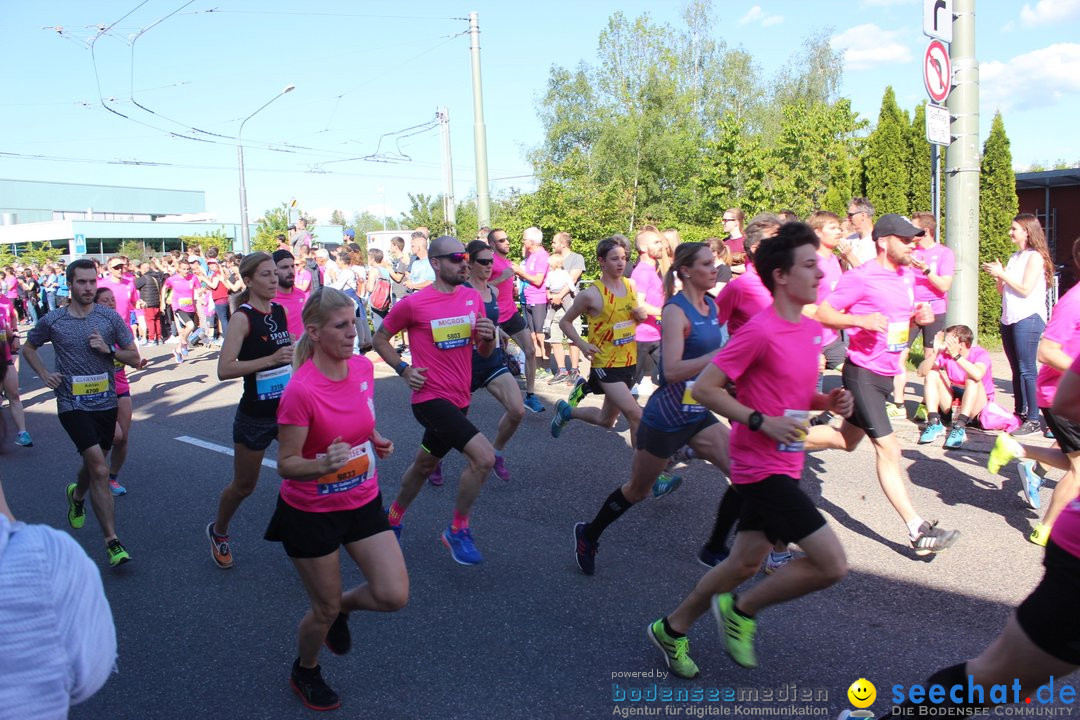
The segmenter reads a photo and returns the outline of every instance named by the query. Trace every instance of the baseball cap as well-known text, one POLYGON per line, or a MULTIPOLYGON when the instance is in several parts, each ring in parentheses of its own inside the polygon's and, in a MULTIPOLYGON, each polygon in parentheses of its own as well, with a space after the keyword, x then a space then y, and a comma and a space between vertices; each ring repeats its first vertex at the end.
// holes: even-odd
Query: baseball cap
POLYGON ((915 226, 905 217, 892 213, 884 215, 878 219, 874 225, 872 233, 872 237, 875 241, 882 237, 891 235, 904 238, 917 237, 922 237, 926 231, 915 226))
POLYGON ((355 233, 354 229, 350 228, 346 228, 343 232, 343 235, 348 237, 351 238, 355 238, 355 233))

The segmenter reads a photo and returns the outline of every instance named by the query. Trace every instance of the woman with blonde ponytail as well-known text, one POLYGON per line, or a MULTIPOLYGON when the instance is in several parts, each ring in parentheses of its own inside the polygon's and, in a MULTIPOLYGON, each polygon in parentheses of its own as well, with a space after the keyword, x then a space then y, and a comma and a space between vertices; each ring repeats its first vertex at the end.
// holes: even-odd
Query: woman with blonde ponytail
POLYGON ((310 599, 311 607, 301 620, 298 631, 298 655, 292 666, 290 685, 309 709, 330 710, 341 705, 337 694, 324 682, 317 659, 323 643, 337 656, 352 649, 347 617, 354 611, 394 612, 408 601, 409 581, 402 553, 383 510, 375 461, 393 453, 393 443, 375 430, 373 363, 364 356, 352 354, 355 336, 354 301, 339 290, 324 286, 313 292, 303 307, 304 330, 294 354, 295 372, 283 395, 278 412, 279 434, 278 472, 283 477, 275 512, 264 537, 281 543, 295 566, 310 599), (339 555, 342 545, 368 581, 343 593, 339 555))
POLYGON ((238 306, 230 321, 219 357, 217 371, 220 380, 243 378, 243 392, 233 423, 234 461, 234 478, 221 494, 216 518, 205 527, 213 560, 222 569, 232 568, 233 562, 228 531, 230 521, 240 505, 255 489, 265 451, 278 435, 277 412, 280 397, 290 377, 293 348, 284 307, 272 301, 278 291, 278 277, 273 259, 267 253, 257 252, 244 256, 238 270, 245 287, 238 297, 238 306))

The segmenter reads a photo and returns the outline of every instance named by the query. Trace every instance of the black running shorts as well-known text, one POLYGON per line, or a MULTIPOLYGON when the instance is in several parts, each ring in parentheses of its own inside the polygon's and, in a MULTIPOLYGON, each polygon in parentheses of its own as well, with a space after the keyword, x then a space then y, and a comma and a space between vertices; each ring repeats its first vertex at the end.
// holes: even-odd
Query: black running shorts
POLYGON ((1080 451, 1080 425, 1062 417, 1053 414, 1049 408, 1040 408, 1047 426, 1053 434, 1054 438, 1064 453, 1069 454, 1080 451))
POLYGON ((943 331, 946 326, 946 315, 943 313, 934 315, 934 320, 930 324, 922 326, 912 322, 909 335, 909 347, 921 334, 923 338, 923 349, 932 347, 934 338, 938 331, 943 331))
POLYGON ((769 476, 758 482, 733 484, 729 490, 736 490, 742 502, 737 531, 762 531, 773 544, 778 540, 796 543, 826 525, 826 521, 810 499, 800 487, 797 479, 777 474, 769 476))
POLYGON ((636 438, 636 448, 647 452, 658 458, 667 459, 671 458, 677 450, 687 445, 691 438, 718 422, 717 418, 710 412, 705 412, 699 421, 690 424, 674 432, 667 432, 650 427, 643 420, 639 425, 636 438))
POLYGON ((238 409, 235 415, 232 434, 234 444, 241 445, 253 451, 263 451, 278 437, 278 424, 275 416, 263 418, 253 417, 243 413, 238 409))
POLYGON ((503 322, 499 323, 500 328, 508 335, 512 337, 528 327, 525 320, 519 311, 515 311, 513 315, 503 322))
POLYGON ((94 411, 84 411, 78 410, 62 412, 58 415, 61 424, 71 439, 80 455, 97 444, 104 452, 108 452, 112 447, 117 419, 117 407, 108 410, 94 411))
POLYGON ((372 500, 357 509, 323 512, 311 512, 298 509, 285 502, 279 494, 274 513, 264 536, 267 541, 282 542, 288 556, 292 558, 316 558, 331 554, 341 546, 362 540, 391 529, 382 506, 381 493, 372 500))
POLYGON ((438 398, 412 405, 413 414, 425 429, 421 445, 426 452, 438 458, 443 458, 452 448, 462 452, 470 440, 480 433, 467 418, 468 406, 462 409, 445 399, 438 398))
POLYGON ((1076 613, 1076 598, 1080 596, 1080 559, 1061 548, 1051 538, 1048 542, 1043 562, 1045 573, 1039 584, 1017 609, 1016 614, 1018 624, 1031 641, 1043 651, 1068 664, 1080 666, 1080 613, 1076 613))
POLYGON ((532 333, 542 334, 544 331, 548 308, 548 303, 532 305, 526 305, 526 320, 527 326, 532 333))
POLYGON ((195 324, 194 314, 195 313, 181 310, 175 310, 174 313, 178 325, 195 324))
POLYGON ((825 357, 825 369, 828 370, 838 368, 846 362, 846 355, 848 344, 846 338, 839 336, 831 343, 822 349, 822 353, 825 357))
POLYGON ((591 392, 598 394, 605 394, 604 385, 623 383, 629 388, 633 388, 636 371, 636 364, 625 367, 591 368, 588 378, 588 384, 591 392))
POLYGON ((893 390, 893 377, 882 375, 847 361, 844 365, 842 372, 843 386, 853 394, 854 410, 848 421, 853 425, 864 430, 870 438, 880 438, 892 434, 893 430, 887 414, 886 403, 893 390))

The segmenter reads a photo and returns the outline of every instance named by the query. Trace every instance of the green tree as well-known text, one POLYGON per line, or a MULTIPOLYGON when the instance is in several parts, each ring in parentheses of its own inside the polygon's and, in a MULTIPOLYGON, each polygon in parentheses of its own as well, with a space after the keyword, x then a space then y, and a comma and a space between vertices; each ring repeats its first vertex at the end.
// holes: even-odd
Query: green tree
MULTIPOLYGON (((203 249, 204 253, 207 248, 214 246, 218 247, 220 251, 224 252, 232 249, 233 239, 226 234, 222 228, 215 228, 215 229, 197 233, 190 235, 183 235, 179 236, 183 247, 193 244, 199 245, 203 249)), ((276 249, 276 242, 274 246, 276 249)))
POLYGON ((423 226, 428 228, 432 237, 447 233, 448 228, 443 209, 442 195, 426 195, 422 193, 413 194, 408 192, 410 205, 409 210, 401 214, 401 221, 405 228, 411 229, 423 226))
POLYGON ((911 172, 906 161, 910 152, 909 132, 910 122, 905 111, 901 110, 897 104, 893 88, 889 85, 884 93, 877 125, 866 141, 863 159, 863 171, 866 196, 874 206, 878 214, 893 213, 907 214, 909 210, 911 172))
POLYGON ((907 137, 909 147, 907 156, 909 172, 909 193, 907 214, 922 211, 928 211, 932 208, 931 187, 932 166, 931 157, 931 145, 926 139, 926 128, 925 123, 926 101, 916 106, 907 137))
POLYGON ((347 226, 348 224, 342 211, 337 209, 332 211, 330 222, 331 225, 347 226))
MULTIPOLYGON (((1018 212, 1018 201, 1010 147, 1000 112, 994 115, 989 135, 983 147, 980 172, 979 219, 979 264, 996 259, 1005 262, 1013 249, 1008 233, 1012 220, 1018 212)), ((986 273, 979 272, 979 305, 978 312, 980 336, 998 335, 1001 300, 992 278, 986 273)))
MULTIPOLYGON (((284 202, 280 206, 267 210, 257 223, 255 235, 251 243, 253 251, 272 252, 277 248, 278 244, 276 237, 280 234, 288 236, 289 214, 289 204, 284 202)), ((302 211, 299 217, 304 217, 302 211)))
POLYGON ((25 264, 32 264, 40 266, 44 264, 54 262, 60 258, 64 251, 58 248, 53 248, 49 242, 43 241, 37 244, 28 243, 26 247, 19 255, 18 260, 25 264))
POLYGON ((152 253, 149 253, 144 242, 129 239, 121 243, 116 253, 117 254, 128 258, 131 262, 136 263, 140 262, 148 257, 152 253))

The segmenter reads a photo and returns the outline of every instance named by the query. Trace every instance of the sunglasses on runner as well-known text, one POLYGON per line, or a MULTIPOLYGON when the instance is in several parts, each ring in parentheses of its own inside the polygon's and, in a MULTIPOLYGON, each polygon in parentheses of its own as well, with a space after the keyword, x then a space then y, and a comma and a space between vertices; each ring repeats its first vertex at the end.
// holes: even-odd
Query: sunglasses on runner
POLYGON ((466 261, 467 257, 467 254, 463 252, 452 253, 433 256, 436 259, 446 259, 455 264, 459 264, 466 261))
POLYGON ((489 258, 483 259, 476 258, 471 260, 471 262, 474 262, 484 266, 491 266, 493 263, 493 258, 489 258))

